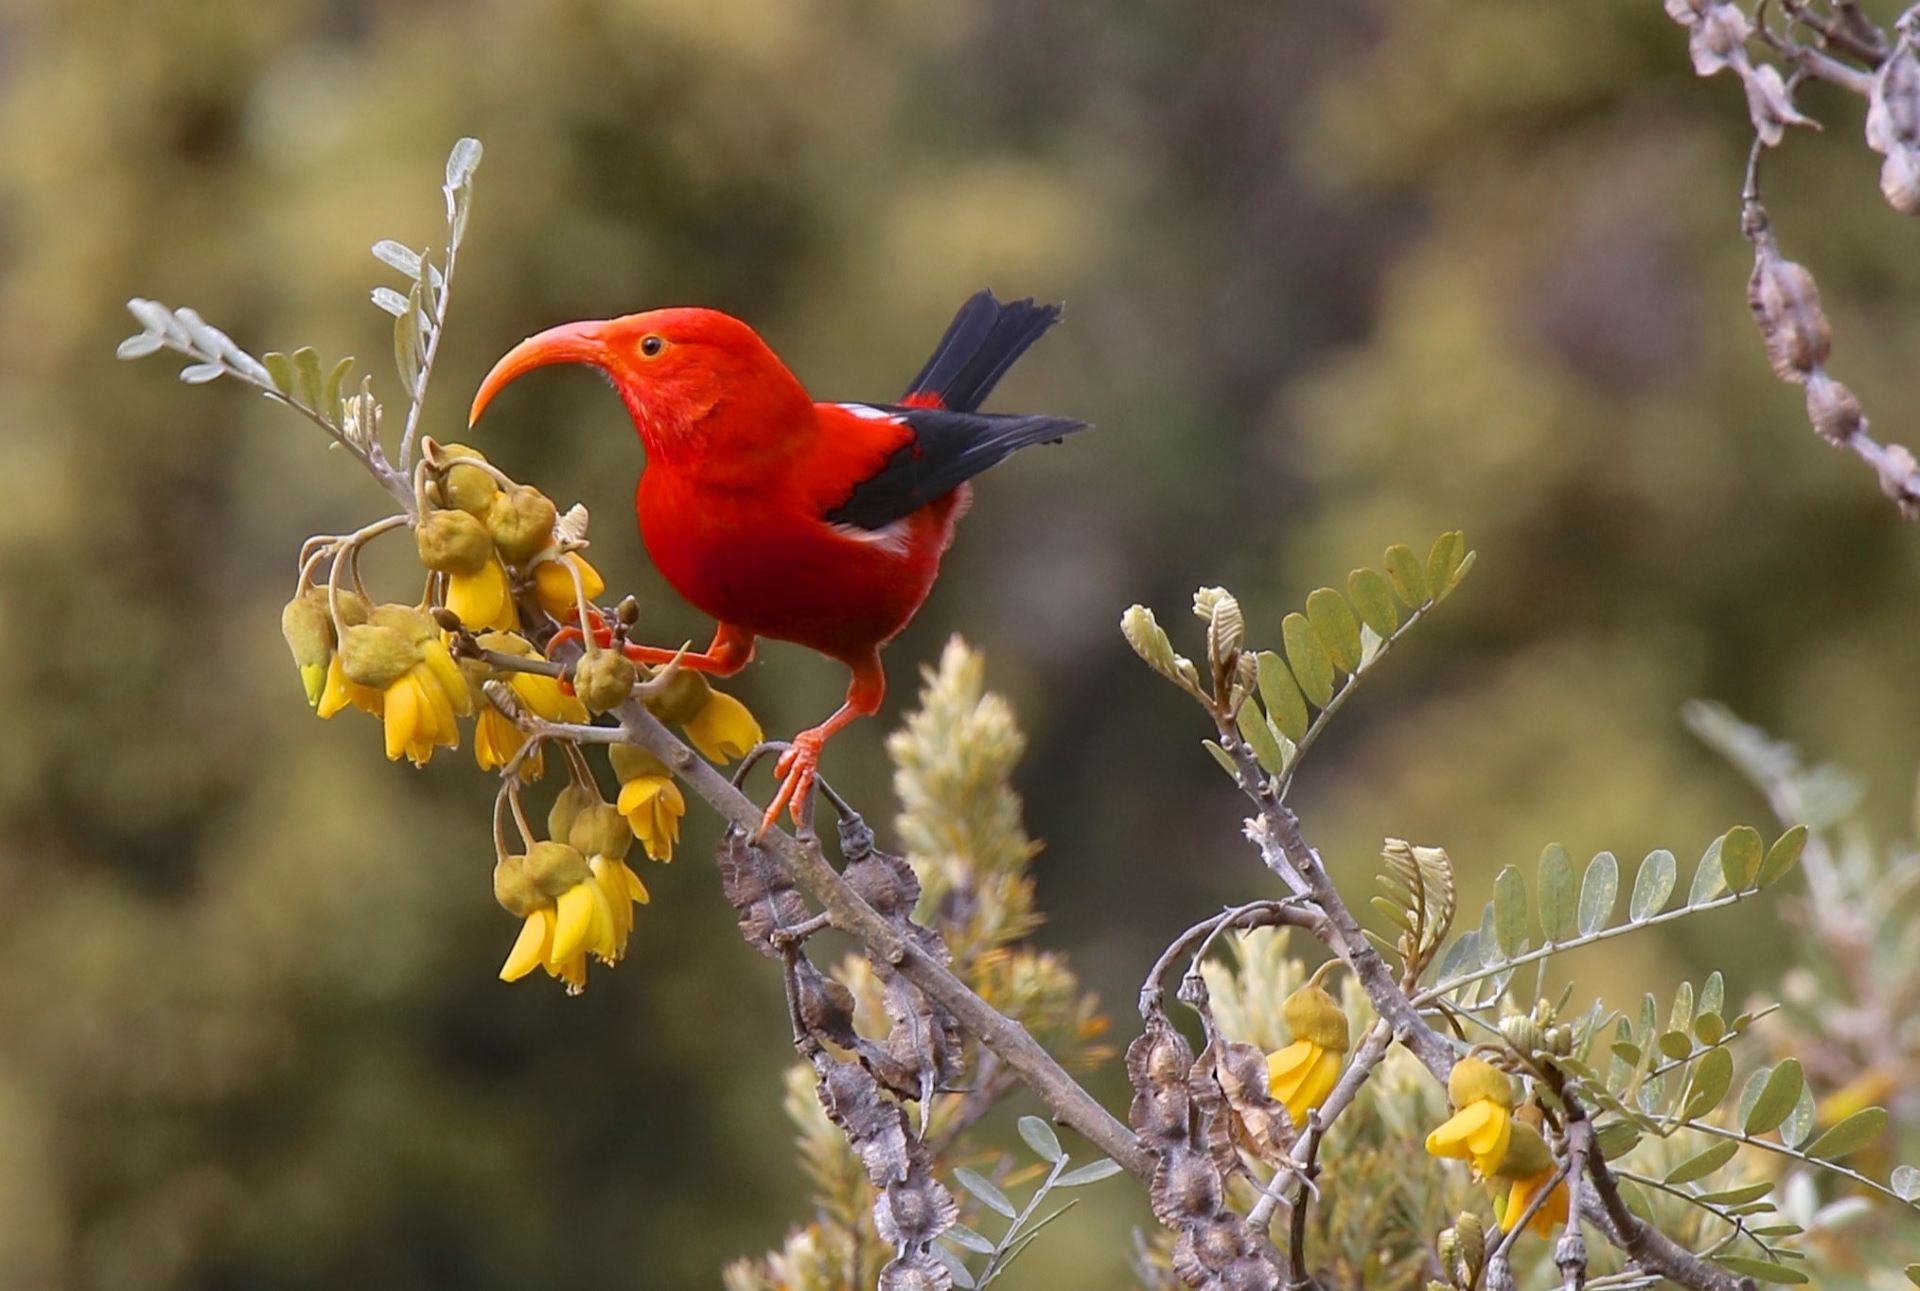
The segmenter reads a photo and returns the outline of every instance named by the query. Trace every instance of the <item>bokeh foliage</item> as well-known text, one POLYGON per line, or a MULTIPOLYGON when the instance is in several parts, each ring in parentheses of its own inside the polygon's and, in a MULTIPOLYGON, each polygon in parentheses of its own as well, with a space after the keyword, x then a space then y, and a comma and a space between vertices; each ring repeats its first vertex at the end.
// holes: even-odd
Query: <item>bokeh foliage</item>
MULTIPOLYGON (((1226 580, 1273 634, 1307 588, 1403 535, 1465 527, 1485 562, 1459 603, 1379 672, 1295 791, 1339 875, 1358 884, 1383 834, 1446 841, 1476 908, 1503 863, 1530 864, 1545 839, 1631 857, 1753 815, 1747 792, 1678 722, 1679 703, 1706 694, 1860 773, 1882 833, 1910 834, 1920 550, 1853 466, 1809 440, 1797 399, 1770 380, 1740 300, 1749 257, 1733 223, 1748 126, 1730 86, 1696 81, 1657 3, 1155 4, 655 0, 431 4, 66 1, 7 6, 0 86, 0 477, 10 485, 0 516, 0 877, 0 1285, 522 1287, 643 1268, 662 1285, 707 1285, 724 1259, 772 1246, 803 1203, 778 1102, 786 1051, 777 988, 739 948, 692 818, 687 860, 659 880, 627 974, 566 1008, 491 980, 498 933, 476 777, 387 768, 348 729, 313 728, 274 636, 293 543, 377 504, 364 482, 273 409, 232 392, 182 394, 160 366, 111 365, 129 294, 191 300, 251 347, 384 354, 387 319, 362 301, 373 238, 429 236, 440 218, 429 177, 457 134, 485 137, 489 169, 428 426, 455 428, 460 394, 511 340, 554 321, 695 300, 749 316, 823 395, 890 396, 959 298, 979 285, 1070 300, 1069 325, 1009 382, 1003 400, 1090 418, 1100 432, 988 480, 926 616, 893 651, 898 682, 957 625, 982 646, 1033 741, 1022 767, 1045 929, 1105 997, 1127 998, 1141 950, 1254 883, 1219 772, 1191 749, 1178 696, 1145 678, 1110 628, 1121 607, 1226 580)), ((1854 104, 1813 89, 1831 137, 1797 137, 1771 162, 1769 204, 1817 265, 1851 380, 1871 407, 1910 404, 1918 232, 1881 202, 1854 104)), ((484 449, 596 510, 599 563, 668 640, 705 630, 614 537, 639 450, 597 383, 563 376, 505 400, 484 449)), ((1758 909, 1690 923, 1686 940, 1572 961, 1623 1003, 1671 972, 1724 967, 1730 1000, 1777 985, 1769 912, 1758 909)), ((1090 1201, 1008 1276, 1007 1286, 1119 1275, 1129 1214, 1090 1201)), ((775 646, 743 687, 771 729, 793 729, 829 705, 833 671, 775 646)), ((830 774, 878 819, 889 799, 876 729, 835 747, 830 774)))

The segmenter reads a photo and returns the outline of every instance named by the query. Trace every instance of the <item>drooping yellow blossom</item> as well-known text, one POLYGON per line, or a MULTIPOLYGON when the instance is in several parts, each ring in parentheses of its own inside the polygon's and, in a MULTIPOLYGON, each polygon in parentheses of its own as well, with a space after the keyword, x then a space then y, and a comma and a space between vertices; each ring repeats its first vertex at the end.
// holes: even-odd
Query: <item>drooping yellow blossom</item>
POLYGON ((491 554, 475 573, 448 573, 445 600, 446 608, 457 616, 468 629, 477 631, 482 629, 511 630, 516 626, 517 620, 506 569, 497 556, 491 554))
MULTIPOLYGON (((507 716, 488 701, 481 706, 474 730, 474 748, 476 763, 481 771, 493 771, 505 767, 521 749, 527 737, 507 716)), ((526 782, 538 779, 544 770, 544 754, 537 748, 522 762, 519 774, 526 782)))
POLYGON ((371 687, 355 683, 347 678, 339 655, 335 654, 329 661, 323 688, 314 710, 321 719, 329 719, 350 705, 377 716, 381 713, 382 692, 371 687))
POLYGON ((1282 1015, 1292 1038, 1292 1043, 1267 1057, 1271 1095, 1285 1105, 1295 1127, 1304 1127, 1308 1113, 1325 1103, 1339 1077, 1343 1058, 1350 1045, 1349 1020, 1334 997, 1320 985, 1321 978, 1339 961, 1330 961, 1305 985, 1290 995, 1283 1005, 1282 1015))
POLYGON ((742 756, 764 740, 761 726, 742 702, 732 696, 718 691, 710 691, 708 702, 683 727, 684 732, 700 753, 711 761, 725 763, 742 756))
POLYGON ((1484 1060, 1469 1056, 1456 1062, 1448 1079, 1449 1100, 1456 1111, 1453 1117, 1426 1136, 1425 1151, 1437 1157, 1471 1160, 1481 1175, 1491 1177, 1505 1155, 1513 1133, 1514 1094, 1510 1078, 1484 1060))
POLYGON ((542 609, 563 623, 578 623, 578 598, 571 570, 577 570, 581 580, 581 590, 590 603, 606 591, 604 579, 586 559, 577 553, 568 553, 559 559, 540 561, 532 571, 535 597, 542 609))
POLYGON ((1568 1222, 1570 1202, 1564 1179, 1555 1179, 1556 1167, 1548 1145, 1537 1128, 1524 1119, 1516 1118, 1505 1153, 1494 1173, 1498 1180, 1512 1180, 1500 1219, 1502 1231, 1512 1231, 1533 1201, 1551 1183, 1554 1189, 1541 1204, 1529 1223, 1530 1230, 1542 1237, 1550 1236, 1554 1225, 1568 1222))
POLYGON ((608 755, 622 786, 615 806, 649 857, 657 861, 670 861, 677 841, 680 821, 686 810, 685 799, 664 763, 650 753, 631 745, 611 745, 608 755))
POLYGON ((495 866, 495 897, 505 909, 523 919, 522 928, 499 974, 502 980, 514 982, 538 967, 567 983, 570 994, 584 989, 588 954, 611 962, 620 955, 612 906, 586 858, 570 845, 550 841, 533 844, 526 854, 503 857, 495 866))
POLYGON ((594 801, 575 815, 567 835, 569 844, 588 858, 589 868, 606 899, 613 919, 613 947, 604 957, 611 966, 622 959, 634 924, 633 905, 649 903, 650 897, 643 883, 624 861, 635 839, 626 821, 614 807, 599 800, 594 801))
POLYGON ((436 747, 457 747, 459 735, 456 717, 472 712, 472 690, 432 623, 422 611, 408 606, 386 605, 374 608, 369 622, 350 627, 342 634, 339 653, 340 685, 336 687, 330 677, 317 709, 328 717, 349 701, 383 717, 387 758, 407 757, 416 765, 424 765, 436 747), (378 697, 369 703, 369 691, 378 697))

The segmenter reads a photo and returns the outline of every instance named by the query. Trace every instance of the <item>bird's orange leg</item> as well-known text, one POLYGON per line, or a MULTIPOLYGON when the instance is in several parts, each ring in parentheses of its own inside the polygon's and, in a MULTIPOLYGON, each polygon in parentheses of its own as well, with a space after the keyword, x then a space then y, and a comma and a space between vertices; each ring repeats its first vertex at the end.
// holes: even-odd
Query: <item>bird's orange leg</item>
POLYGON ((783 809, 789 809, 796 824, 800 824, 814 786, 822 748, 831 736, 858 718, 877 713, 887 690, 884 672, 877 653, 850 664, 852 678, 843 705, 821 725, 799 733, 775 764, 775 775, 781 780, 777 794, 765 814, 756 841, 773 827, 783 809))
MULTIPOLYGON (((704 652, 684 652, 665 648, 622 643, 622 653, 631 660, 651 666, 662 666, 677 659, 682 668, 725 677, 738 673, 752 660, 755 650, 754 634, 729 624, 718 624, 713 640, 704 652)), ((549 644, 549 653, 556 644, 583 638, 577 625, 560 629, 549 644)), ((595 626, 595 640, 601 647, 611 646, 612 632, 602 623, 595 626)))

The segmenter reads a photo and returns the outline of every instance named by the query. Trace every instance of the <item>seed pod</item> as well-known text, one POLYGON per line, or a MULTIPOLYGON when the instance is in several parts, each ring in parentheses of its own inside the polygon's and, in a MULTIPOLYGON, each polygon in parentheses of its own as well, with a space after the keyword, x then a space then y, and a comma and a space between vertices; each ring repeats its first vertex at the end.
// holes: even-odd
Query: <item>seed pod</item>
POLYGON ((326 611, 323 598, 316 597, 311 589, 287 603, 283 610, 281 626, 284 638, 299 670, 310 707, 317 705, 333 650, 334 638, 332 622, 326 611))
POLYGON ((614 806, 603 802, 594 802, 578 812, 565 835, 570 846, 587 856, 606 856, 621 860, 627 855, 634 841, 632 830, 614 806))
POLYGON ((1858 399, 1847 386, 1819 371, 1806 381, 1807 414, 1812 426, 1821 437, 1836 445, 1842 444, 1865 429, 1866 422, 1858 399))
POLYGON ((1760 331, 1771 368, 1779 379, 1800 384, 1817 368, 1823 366, 1830 354, 1831 330, 1821 308, 1817 286, 1811 273, 1799 264, 1781 259, 1769 236, 1756 242, 1756 260, 1749 284, 1749 307, 1760 331))
POLYGON ((416 529, 417 546, 422 564, 435 571, 464 575, 475 575, 485 566, 493 551, 493 544, 485 526, 466 510, 445 509, 428 512, 416 529))
POLYGON ((671 725, 683 725, 697 717, 706 706, 712 694, 712 688, 703 675, 688 669, 679 669, 660 693, 647 699, 646 706, 661 722, 671 725))
POLYGON ((1350 1046, 1350 1027, 1349 1020, 1336 999, 1320 986, 1310 983, 1290 995, 1282 1005, 1282 1016, 1294 1041, 1305 1040, 1331 1051, 1345 1052, 1350 1046))
POLYGON ((599 650, 581 656, 575 666, 573 682, 576 695, 591 712, 604 713, 616 707, 630 697, 635 681, 635 666, 617 650, 599 650))
POLYGON ((525 856, 516 854, 499 858, 493 871, 493 889, 496 900, 506 911, 516 917, 523 918, 548 902, 535 885, 527 870, 525 856))
POLYGON ((571 846, 552 841, 534 843, 526 855, 526 871, 534 886, 545 896, 554 898, 589 879, 592 873, 584 856, 571 846))
POLYGON ((1893 49, 1874 74, 1871 84, 1865 134, 1868 145, 1885 157, 1881 172, 1881 188, 1889 203, 1902 214, 1920 214, 1920 54, 1916 53, 1910 32, 1904 28, 1893 49))
POLYGON ((392 627, 369 623, 348 628, 342 636, 339 654, 343 673, 349 681, 383 691, 424 660, 419 647, 392 627))
POLYGON ((537 489, 526 485, 517 485, 494 496, 489 506, 486 518, 487 527, 504 558, 511 563, 523 563, 544 549, 550 543, 558 512, 553 502, 537 489))
POLYGON ((556 840, 570 840, 571 829, 580 814, 601 801, 596 791, 584 784, 570 784, 559 793, 549 811, 547 822, 549 837, 556 840))

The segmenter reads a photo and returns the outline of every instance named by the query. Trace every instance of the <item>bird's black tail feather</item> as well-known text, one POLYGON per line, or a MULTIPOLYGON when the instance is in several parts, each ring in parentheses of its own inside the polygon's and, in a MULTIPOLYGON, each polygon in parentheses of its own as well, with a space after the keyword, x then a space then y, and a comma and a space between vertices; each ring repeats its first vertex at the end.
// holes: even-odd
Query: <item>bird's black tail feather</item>
POLYGON ((1009 367, 1061 317, 1061 305, 1038 305, 1030 298, 1002 303, 987 289, 973 295, 959 310, 925 367, 910 385, 902 402, 908 405, 945 408, 963 412, 977 410, 1009 367))

